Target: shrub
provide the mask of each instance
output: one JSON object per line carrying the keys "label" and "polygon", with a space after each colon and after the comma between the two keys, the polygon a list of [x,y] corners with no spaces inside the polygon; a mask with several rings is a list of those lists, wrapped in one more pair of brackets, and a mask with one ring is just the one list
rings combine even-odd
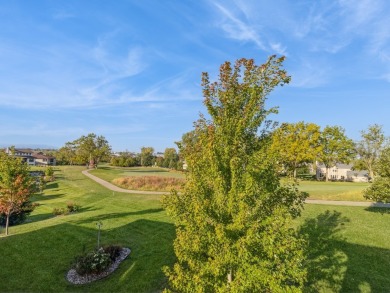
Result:
{"label": "shrub", "polygon": [[73,202],[69,201],[68,203],[67,201],[67,209],[68,213],[76,212],[80,210],[80,206]]}
{"label": "shrub", "polygon": [[[20,212],[11,214],[9,224],[10,226],[20,224],[24,222],[29,214],[35,209],[35,207],[39,206],[39,203],[32,203],[29,201],[23,203]],[[5,225],[6,221],[6,217],[4,213],[0,213],[0,225]]]}
{"label": "shrub", "polygon": [[104,245],[103,248],[104,252],[110,255],[110,258],[113,263],[117,257],[119,257],[120,254],[122,250],[122,247],[118,245]]}
{"label": "shrub", "polygon": [[54,215],[63,215],[67,214],[67,210],[64,208],[54,208],[52,212]]}
{"label": "shrub", "polygon": [[54,171],[52,167],[51,166],[47,166],[49,167],[46,167],[45,172],[45,176],[50,177],[52,177],[54,175]]}
{"label": "shrub", "polygon": [[66,203],[66,208],[54,208],[52,213],[55,215],[65,215],[71,213],[77,212],[79,211],[81,207],[75,203],[70,201]]}
{"label": "shrub", "polygon": [[103,248],[100,248],[98,251],[92,252],[76,257],[74,265],[74,268],[79,275],[94,274],[102,272],[108,268],[112,262],[111,257],[110,259],[110,254],[105,252]]}

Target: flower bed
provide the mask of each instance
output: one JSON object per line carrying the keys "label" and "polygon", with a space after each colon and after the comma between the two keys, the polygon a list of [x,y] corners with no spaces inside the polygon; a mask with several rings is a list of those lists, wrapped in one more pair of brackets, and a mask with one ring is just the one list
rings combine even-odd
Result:
{"label": "flower bed", "polygon": [[106,277],[116,270],[121,262],[127,258],[131,251],[129,248],[122,248],[119,254],[115,259],[104,271],[93,273],[89,273],[81,275],[82,274],[77,273],[76,269],[74,268],[73,268],[67,272],[66,278],[70,283],[75,284],[86,284]]}

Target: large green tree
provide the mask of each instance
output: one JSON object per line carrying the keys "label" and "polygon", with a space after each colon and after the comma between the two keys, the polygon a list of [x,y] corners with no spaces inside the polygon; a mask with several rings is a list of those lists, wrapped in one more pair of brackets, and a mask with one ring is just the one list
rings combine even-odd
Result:
{"label": "large green tree", "polygon": [[297,169],[305,163],[313,162],[321,150],[321,145],[319,141],[320,137],[320,126],[312,123],[297,122],[299,123],[284,123],[278,128],[274,132],[272,136],[272,143],[271,147],[278,157],[280,162],[286,169],[291,170],[294,178],[297,176]]}
{"label": "large green tree", "polygon": [[185,187],[182,193],[173,192],[163,198],[163,204],[174,218],[176,226],[176,238],[174,242],[174,248],[177,260],[173,267],[165,269],[171,289],[175,292],[270,292],[300,291],[305,278],[305,271],[302,267],[303,260],[302,243],[291,226],[290,220],[299,214],[305,195],[298,192],[294,186],[281,186],[275,168],[275,159],[268,155],[269,140],[267,136],[258,132],[269,113],[275,113],[276,109],[266,109],[264,104],[267,96],[275,87],[289,82],[290,78],[282,68],[283,59],[272,56],[263,65],[257,66],[252,59],[238,59],[234,66],[226,61],[220,68],[219,81],[210,82],[208,74],[203,72],[202,79],[204,99],[210,119],[201,116],[196,123],[189,142],[181,144],[181,153],[188,165],[188,173]]}
{"label": "large green tree", "polygon": [[386,147],[381,153],[375,165],[377,172],[378,177],[376,177],[374,182],[372,183],[370,187],[364,190],[364,197],[367,199],[377,201],[386,202],[390,202],[390,147]]}
{"label": "large green tree", "polygon": [[29,173],[29,166],[21,161],[21,159],[11,156],[0,151],[0,214],[4,214],[6,218],[5,233],[7,236],[9,233],[9,224],[11,215],[22,211],[24,205],[28,202],[30,197],[36,189],[35,181],[31,177]]}
{"label": "large green tree", "polygon": [[382,150],[385,146],[386,138],[380,125],[375,124],[368,127],[367,131],[361,131],[361,139],[356,145],[356,151],[358,156],[358,160],[355,164],[355,169],[360,169],[369,171],[369,176],[374,180],[376,173],[375,166]]}
{"label": "large green tree", "polygon": [[76,163],[77,163],[76,152],[76,147],[77,147],[74,142],[67,142],[66,144],[57,151],[55,155],[57,164],[62,165],[72,165]]}
{"label": "large green tree", "polygon": [[329,169],[333,167],[338,163],[349,163],[354,157],[354,145],[353,141],[346,136],[345,131],[342,127],[338,126],[326,126],[321,133],[320,141],[322,148],[320,153],[318,157],[319,161],[325,165],[326,171],[326,182],[329,178]]}
{"label": "large green tree", "polygon": [[179,161],[179,157],[175,148],[166,148],[164,152],[164,154],[163,167],[173,169],[177,169],[177,165]]}
{"label": "large green tree", "polygon": [[107,161],[110,159],[111,151],[111,147],[107,141],[104,136],[98,136],[93,133],[91,133],[84,137],[84,135],[77,139],[71,142],[67,142],[65,146],[62,150],[64,154],[68,154],[70,156],[68,158],[69,162],[79,164],[87,164],[92,165],[96,167],[103,160]]}
{"label": "large green tree", "polygon": [[154,148],[152,147],[142,147],[141,149],[140,158],[140,162],[141,166],[152,166],[154,162],[155,157],[154,156]]}

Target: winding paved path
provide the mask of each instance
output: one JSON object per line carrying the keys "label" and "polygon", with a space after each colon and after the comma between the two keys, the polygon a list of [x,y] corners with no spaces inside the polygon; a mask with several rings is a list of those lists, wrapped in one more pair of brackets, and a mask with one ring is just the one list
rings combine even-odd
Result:
{"label": "winding paved path", "polygon": [[[89,173],[89,170],[83,170],[82,173],[86,176],[90,178],[108,189],[113,191],[126,193],[137,194],[147,194],[152,195],[152,194],[156,195],[157,194],[161,195],[165,194],[169,194],[169,192],[146,191],[132,190],[124,189],[110,183],[100,178]],[[321,200],[307,199],[305,203],[314,204],[332,205],[347,206],[373,207],[381,207],[390,208],[390,204],[370,202],[363,202],[345,201],[341,201]]]}
{"label": "winding paved path", "polygon": [[154,195],[158,194],[162,195],[165,194],[169,194],[169,192],[148,191],[130,190],[122,188],[121,188],[106,181],[100,178],[89,173],[89,170],[83,170],[82,173],[86,176],[90,178],[108,189],[112,190],[113,191],[126,193],[137,194],[147,194]]}

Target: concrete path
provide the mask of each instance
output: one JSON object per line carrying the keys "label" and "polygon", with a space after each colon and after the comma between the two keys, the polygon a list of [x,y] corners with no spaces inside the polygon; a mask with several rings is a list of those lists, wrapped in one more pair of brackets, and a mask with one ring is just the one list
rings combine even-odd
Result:
{"label": "concrete path", "polygon": [[363,202],[345,201],[338,201],[326,200],[322,200],[306,199],[305,203],[314,204],[332,205],[347,206],[351,206],[370,207],[375,207],[390,208],[390,204],[389,203],[385,204],[386,203],[367,202]]}
{"label": "concrete path", "polygon": [[[83,170],[82,173],[86,176],[90,178],[110,190],[118,192],[128,193],[135,194],[139,194],[160,195],[169,194],[169,192],[146,191],[130,190],[121,188],[110,183],[100,178],[89,173],[89,170]],[[305,203],[314,204],[330,205],[349,206],[372,207],[379,207],[390,208],[390,203],[386,204],[385,203],[365,202],[343,201],[319,200],[307,199]]]}
{"label": "concrete path", "polygon": [[82,173],[86,176],[90,178],[108,189],[109,189],[113,191],[127,193],[135,194],[139,194],[160,195],[169,194],[169,192],[146,191],[130,190],[122,188],[121,188],[106,181],[100,178],[89,173],[89,170],[83,170]]}

